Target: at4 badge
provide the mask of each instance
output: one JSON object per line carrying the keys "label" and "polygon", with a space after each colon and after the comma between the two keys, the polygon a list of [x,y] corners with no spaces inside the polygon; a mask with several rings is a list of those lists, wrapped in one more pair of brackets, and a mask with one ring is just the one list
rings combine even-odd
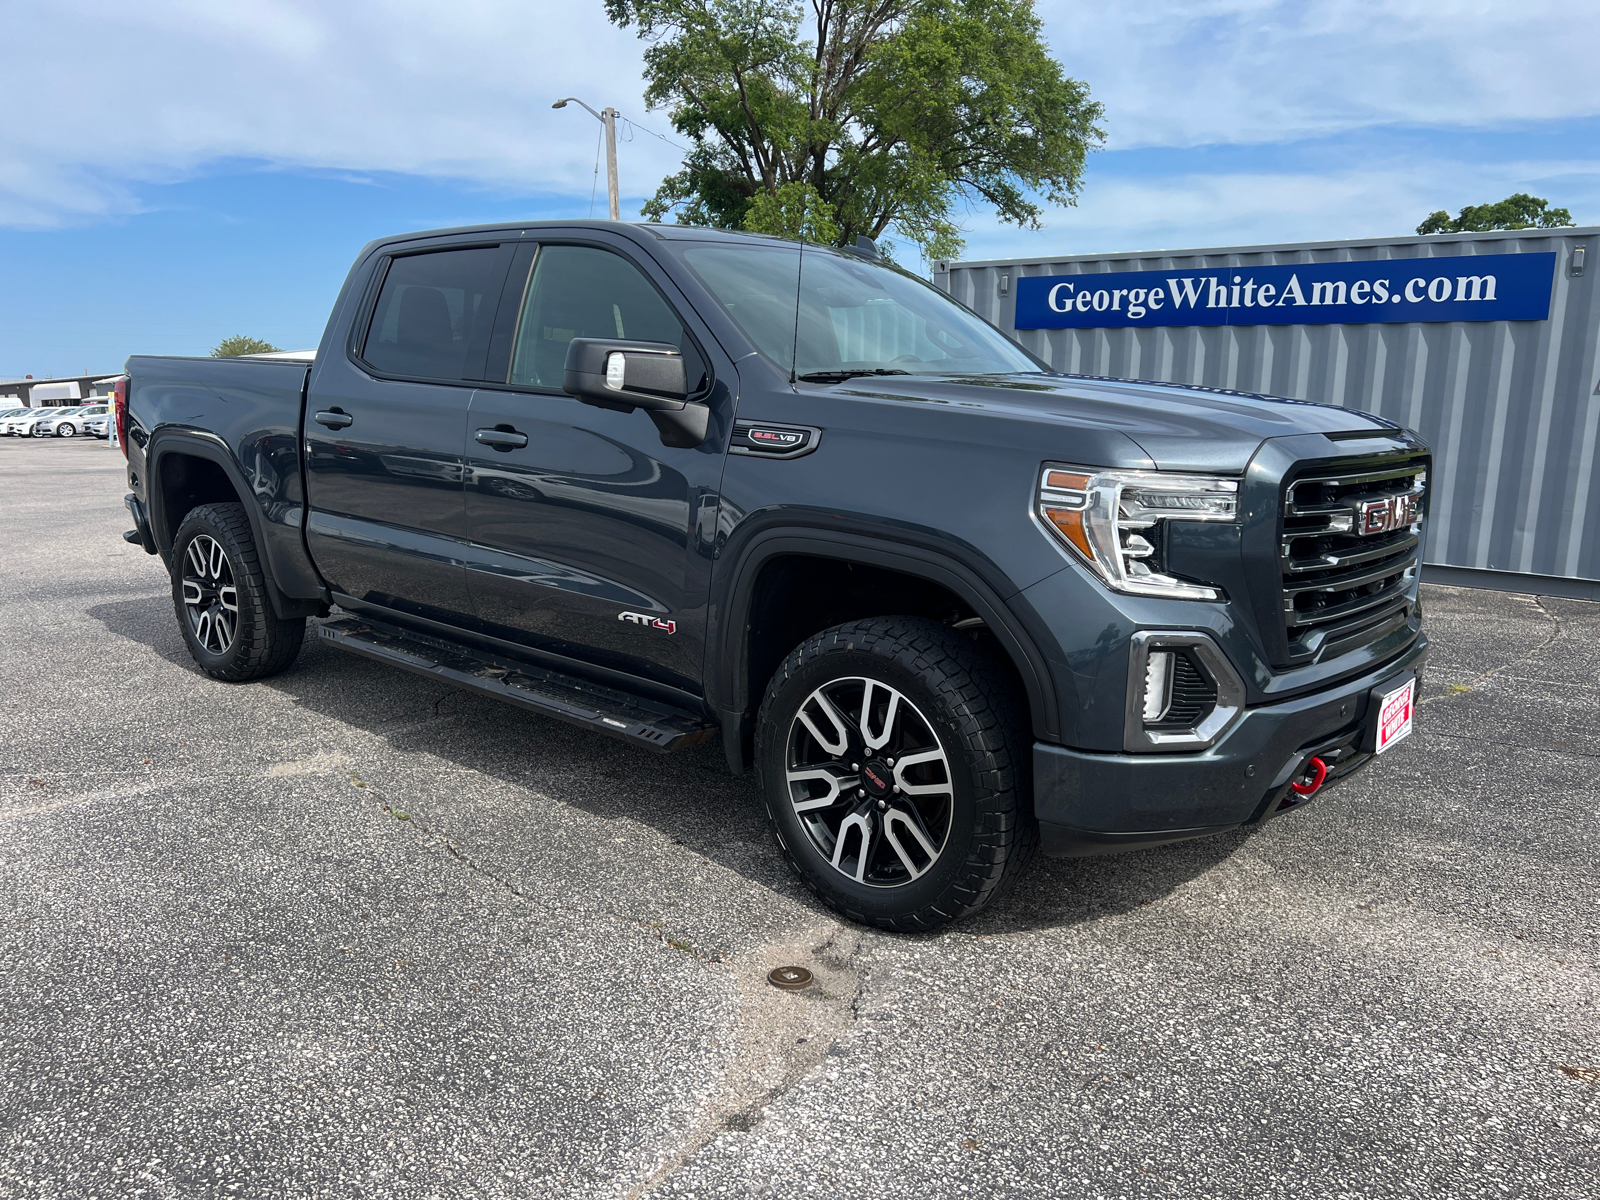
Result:
{"label": "at4 badge", "polygon": [[675,621],[654,618],[648,615],[629,611],[625,611],[618,614],[619,621],[631,623],[662,631],[668,634],[673,634],[677,631]]}

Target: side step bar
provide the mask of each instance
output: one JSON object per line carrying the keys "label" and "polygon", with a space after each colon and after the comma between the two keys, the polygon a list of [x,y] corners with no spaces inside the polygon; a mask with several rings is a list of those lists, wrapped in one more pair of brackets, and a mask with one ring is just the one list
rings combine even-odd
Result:
{"label": "side step bar", "polygon": [[494,697],[659,753],[683,749],[711,738],[717,726],[691,713],[524,662],[486,655],[436,639],[348,617],[319,625],[319,637],[334,646],[411,671],[443,679],[463,689]]}

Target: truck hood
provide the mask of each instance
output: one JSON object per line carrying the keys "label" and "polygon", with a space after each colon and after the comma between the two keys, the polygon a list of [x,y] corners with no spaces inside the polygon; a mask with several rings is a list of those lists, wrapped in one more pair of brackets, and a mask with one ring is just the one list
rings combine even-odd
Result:
{"label": "truck hood", "polygon": [[1199,386],[1125,381],[1065,375],[1021,374],[1005,376],[877,376],[836,385],[838,391],[898,400],[917,400],[1009,417],[1084,426],[1120,433],[1137,445],[1158,469],[1242,473],[1264,439],[1284,436],[1398,429],[1381,418],[1333,406]]}

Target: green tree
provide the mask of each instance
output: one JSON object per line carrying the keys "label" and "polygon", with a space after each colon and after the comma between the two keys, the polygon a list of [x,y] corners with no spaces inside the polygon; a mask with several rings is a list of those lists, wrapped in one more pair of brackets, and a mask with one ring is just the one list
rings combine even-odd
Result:
{"label": "green tree", "polygon": [[1568,208],[1550,208],[1547,200],[1524,193],[1516,193],[1496,203],[1464,207],[1454,219],[1444,210],[1433,211],[1417,228],[1417,233],[1422,235],[1450,233],[1488,231],[1503,229],[1548,228],[1571,227],[1574,223]]}
{"label": "green tree", "polygon": [[255,354],[273,353],[280,352],[280,348],[266,341],[245,335],[236,335],[223,339],[211,352],[212,357],[232,357]]}
{"label": "green tree", "polygon": [[620,27],[634,27],[645,42],[646,104],[670,109],[672,124],[692,142],[683,170],[668,177],[642,211],[649,219],[786,234],[831,228],[830,242],[849,244],[862,234],[876,239],[892,228],[930,257],[953,257],[963,242],[955,219],[959,204],[984,201],[1006,222],[1038,229],[1043,201],[1071,205],[1080,189],[1086,156],[1103,143],[1102,106],[1049,55],[1031,0],[606,0],[607,16]]}

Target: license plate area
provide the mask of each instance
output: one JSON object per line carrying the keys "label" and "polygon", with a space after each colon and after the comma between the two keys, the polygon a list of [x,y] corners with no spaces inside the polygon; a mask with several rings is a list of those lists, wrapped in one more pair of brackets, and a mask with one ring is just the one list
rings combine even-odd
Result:
{"label": "license plate area", "polygon": [[1415,693],[1417,680],[1414,673],[1407,674],[1372,689],[1370,694],[1368,727],[1364,748],[1375,754],[1381,754],[1409,736],[1414,728]]}

